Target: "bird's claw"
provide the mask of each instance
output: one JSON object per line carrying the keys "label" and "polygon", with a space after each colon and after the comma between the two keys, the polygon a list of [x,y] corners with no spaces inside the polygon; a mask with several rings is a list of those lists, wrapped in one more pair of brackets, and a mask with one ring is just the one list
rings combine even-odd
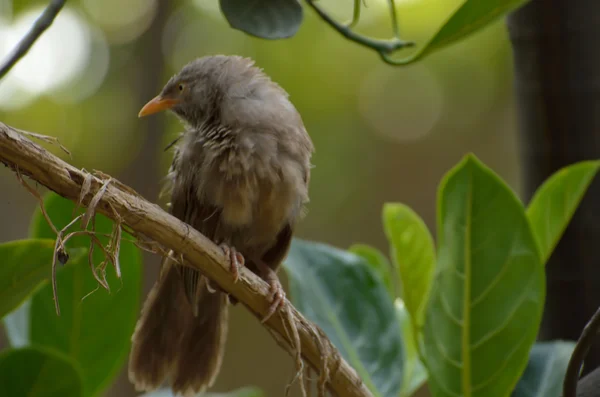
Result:
{"label": "bird's claw", "polygon": [[220,246],[226,256],[227,256],[230,263],[230,270],[233,276],[234,282],[235,284],[239,279],[239,269],[243,267],[245,263],[245,258],[241,253],[236,250],[236,248],[223,243]]}
{"label": "bird's claw", "polygon": [[271,303],[268,310],[266,315],[262,318],[261,323],[265,323],[276,311],[284,306],[286,299],[286,295],[284,290],[280,282],[277,278],[269,279],[270,292],[269,299]]}

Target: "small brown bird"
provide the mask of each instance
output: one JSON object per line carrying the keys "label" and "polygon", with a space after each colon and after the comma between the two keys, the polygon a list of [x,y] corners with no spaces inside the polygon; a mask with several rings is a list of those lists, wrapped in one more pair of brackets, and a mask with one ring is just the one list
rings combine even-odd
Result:
{"label": "small brown bird", "polygon": [[[295,223],[301,216],[308,201],[308,188],[310,177],[310,159],[314,149],[300,116],[283,89],[271,80],[246,57],[217,55],[200,58],[189,63],[165,85],[160,94],[145,105],[139,113],[140,117],[169,109],[185,124],[185,131],[175,142],[175,152],[168,176],[171,213],[221,246],[230,260],[233,277],[237,280],[239,266],[245,266],[271,284],[272,304],[265,320],[284,302],[284,293],[275,271],[288,253]],[[220,368],[227,328],[228,296],[196,270],[176,264],[167,256],[162,262],[159,278],[148,295],[132,338],[132,348],[129,364],[129,377],[138,390],[151,391],[168,379],[174,393],[189,396],[203,391],[212,385]]]}

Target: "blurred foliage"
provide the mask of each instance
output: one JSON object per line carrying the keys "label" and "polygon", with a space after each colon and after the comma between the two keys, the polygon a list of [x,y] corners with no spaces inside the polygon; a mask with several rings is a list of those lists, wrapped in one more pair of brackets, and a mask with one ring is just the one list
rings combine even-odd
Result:
{"label": "blurred foliage", "polygon": [[55,397],[61,396],[76,397],[84,397],[81,375],[75,362],[70,359],[51,350],[37,347],[25,347],[27,348],[9,349],[0,353],[0,392],[2,396]]}
{"label": "blurred foliage", "polygon": [[307,319],[320,326],[350,365],[356,370],[360,378],[376,397],[385,397],[398,396],[400,391],[403,371],[403,351],[400,325],[396,317],[395,309],[381,278],[374,272],[362,257],[325,245],[295,239],[285,262],[285,269],[288,276],[291,299],[296,308],[305,315]]}
{"label": "blurred foliage", "polygon": [[554,341],[552,342],[541,342],[534,345],[530,352],[529,362],[511,397],[535,397],[539,396],[550,397],[561,397],[563,388],[562,385],[563,381],[571,355],[575,346],[575,342],[569,341]]}
{"label": "blurred foliage", "polygon": [[413,210],[406,205],[389,203],[384,206],[383,213],[383,222],[386,234],[391,247],[392,262],[399,277],[399,284],[401,288],[400,296],[404,301],[406,308],[414,320],[414,327],[421,327],[423,323],[423,317],[436,260],[434,243],[430,232],[420,216]]}
{"label": "blurred foliage", "polygon": [[[564,357],[573,344],[539,344],[532,350],[539,329],[545,297],[545,269],[538,244],[539,234],[550,234],[549,240],[559,239],[598,168],[600,162],[581,162],[558,171],[538,190],[536,202],[543,203],[545,208],[559,207],[558,211],[545,211],[542,216],[528,217],[525,208],[505,182],[473,155],[468,155],[442,178],[438,193],[438,234],[436,259],[431,235],[418,215],[403,204],[389,203],[384,206],[383,219],[394,263],[400,258],[403,262],[397,269],[404,289],[396,296],[389,293],[386,282],[394,268],[380,253],[363,244],[357,245],[347,252],[324,244],[295,240],[284,265],[290,281],[291,300],[299,310],[323,329],[345,358],[356,370],[375,396],[408,396],[427,381],[433,397],[461,395],[502,397],[511,394],[520,380],[514,395],[525,396],[526,390],[547,390],[564,376],[568,359]],[[397,327],[391,327],[388,321],[393,318],[387,311],[395,304]],[[555,355],[561,357],[554,365],[544,365],[544,360]],[[553,374],[552,384],[544,377],[549,373]],[[568,192],[566,201],[557,191]],[[554,224],[549,231],[540,226]],[[395,348],[399,338],[402,349]]]}
{"label": "blurred foliage", "polygon": [[400,397],[408,397],[413,395],[416,391],[420,389],[427,380],[428,376],[426,369],[420,358],[417,346],[417,336],[418,330],[413,323],[413,321],[402,299],[396,298],[394,303],[402,332],[403,343],[404,347],[404,372],[402,380],[402,387],[400,391]]}
{"label": "blurred foliage", "polygon": [[[103,290],[92,275],[87,254],[90,241],[89,236],[76,236],[68,241],[67,246],[70,257],[65,267],[57,274],[58,296],[61,311],[60,316],[56,315],[51,283],[45,283],[31,298],[27,305],[23,305],[4,319],[9,324],[7,331],[12,344],[18,346],[26,345],[48,349],[59,352],[73,360],[81,374],[83,382],[82,396],[97,396],[111,384],[113,379],[126,361],[134,326],[139,312],[141,279],[141,256],[138,248],[128,241],[133,238],[124,232],[118,258],[124,265],[122,279],[118,280],[111,268],[104,276],[112,290]],[[44,198],[44,205],[48,215],[59,231],[73,219],[74,203],[51,192]],[[19,258],[18,253],[10,257],[6,257],[6,261],[16,267],[45,269],[46,277],[49,277],[49,267],[54,251],[53,242],[50,250],[38,250],[37,257]],[[39,209],[33,215],[30,235],[32,243],[57,238]],[[111,234],[112,222],[102,215],[96,215],[95,229],[99,234],[98,238],[105,247],[109,239],[102,234]],[[99,265],[106,262],[104,252],[96,246],[91,258],[100,275],[104,272]],[[78,222],[67,231],[81,230]],[[79,252],[84,250],[85,254],[73,255],[72,251]],[[14,296],[19,296],[14,291],[15,285],[11,290]],[[23,288],[22,294],[30,290]],[[24,265],[20,259],[27,261]]]}
{"label": "blurred foliage", "polygon": [[527,209],[527,214],[536,237],[542,261],[545,263],[558,243],[567,225],[596,174],[600,165],[599,161],[584,161],[555,173],[538,189],[532,198]]}
{"label": "blurred foliage", "polygon": [[3,261],[0,271],[0,319],[17,307],[21,305],[24,300],[44,282],[48,279],[49,275],[48,268],[46,260],[53,255],[55,242],[53,239],[30,239],[7,242],[0,245],[0,258],[11,258],[11,261]]}
{"label": "blurred foliage", "polygon": [[238,29],[254,36],[266,39],[279,39],[291,37],[296,33],[300,26],[303,18],[303,10],[298,0],[281,0],[259,1],[235,0],[219,0],[220,7],[225,17],[233,28]]}

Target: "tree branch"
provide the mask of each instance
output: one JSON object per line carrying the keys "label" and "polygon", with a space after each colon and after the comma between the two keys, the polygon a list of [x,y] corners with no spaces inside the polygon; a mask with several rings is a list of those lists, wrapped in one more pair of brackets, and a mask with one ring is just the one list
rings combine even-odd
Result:
{"label": "tree branch", "polygon": [[[198,269],[246,307],[259,319],[263,318],[269,307],[269,285],[246,268],[241,268],[239,281],[234,283],[222,250],[202,234],[163,210],[157,205],[149,202],[132,189],[113,178],[96,206],[96,210],[113,220],[117,219],[137,233],[147,237],[183,256],[187,265]],[[307,320],[288,302],[286,312],[279,316],[274,315],[264,324],[277,341],[293,358],[298,358],[297,338],[287,330],[288,316],[295,322],[301,346],[302,359],[320,374],[330,374],[328,388],[338,397],[373,397],[353,369],[343,359],[322,331]],[[89,184],[90,175],[72,166],[25,137],[25,133],[0,122],[0,162],[45,186],[62,196],[77,203],[85,180]],[[87,206],[104,182],[100,179],[92,176],[91,187],[82,204]]]}
{"label": "tree branch", "polygon": [[599,307],[590,320],[584,328],[572,354],[567,369],[563,385],[563,397],[576,397],[577,393],[577,386],[582,365],[587,354],[595,338],[600,330],[600,309]]}
{"label": "tree branch", "polygon": [[52,23],[64,5],[67,0],[52,0],[45,10],[36,21],[28,33],[22,38],[13,51],[8,57],[0,68],[0,78],[1,80],[29,50],[42,34]]}
{"label": "tree branch", "polygon": [[389,0],[390,8],[390,12],[392,20],[392,27],[394,34],[394,38],[390,40],[382,40],[373,38],[357,33],[351,28],[357,24],[360,17],[360,0],[354,0],[354,8],[352,21],[348,24],[344,25],[339,23],[334,19],[320,6],[316,4],[315,0],[306,0],[306,3],[317,13],[320,18],[328,24],[336,31],[348,39],[356,43],[365,47],[370,48],[378,52],[382,59],[387,63],[394,64],[387,55],[402,48],[414,46],[414,42],[400,40],[399,31],[394,0]]}

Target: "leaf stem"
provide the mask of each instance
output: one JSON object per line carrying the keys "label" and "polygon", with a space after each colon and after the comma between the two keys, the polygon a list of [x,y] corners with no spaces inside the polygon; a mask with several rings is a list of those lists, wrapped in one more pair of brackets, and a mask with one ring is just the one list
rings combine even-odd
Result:
{"label": "leaf stem", "polygon": [[336,31],[349,40],[365,47],[370,48],[378,52],[384,61],[391,63],[388,55],[393,52],[400,49],[414,46],[414,42],[406,41],[401,40],[398,36],[398,30],[396,14],[393,0],[389,0],[392,11],[392,20],[395,37],[390,40],[381,40],[366,36],[355,32],[351,28],[357,24],[360,15],[360,11],[357,12],[355,3],[354,15],[351,23],[347,25],[340,24],[335,20],[312,0],[306,0],[307,4],[314,9],[318,16],[328,24]]}

